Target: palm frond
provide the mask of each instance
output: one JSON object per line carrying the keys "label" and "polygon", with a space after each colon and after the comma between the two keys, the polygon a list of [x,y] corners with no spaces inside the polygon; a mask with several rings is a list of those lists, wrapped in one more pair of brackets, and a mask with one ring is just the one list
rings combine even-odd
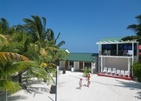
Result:
{"label": "palm frond", "polygon": [[62,41],[56,46],[60,47],[65,44],[65,41]]}
{"label": "palm frond", "polygon": [[140,38],[137,36],[125,36],[127,37],[123,37],[122,39],[123,41],[132,40],[136,40]]}
{"label": "palm frond", "polygon": [[42,34],[43,28],[42,22],[39,16],[32,16],[32,17],[34,20],[36,28],[38,35],[38,39],[40,39],[43,33]]}
{"label": "palm frond", "polygon": [[131,24],[133,25],[129,25],[127,28],[127,29],[131,29],[135,31],[137,30],[137,25],[135,24]]}
{"label": "palm frond", "polygon": [[10,93],[14,93],[22,88],[20,86],[17,82],[15,82],[8,80],[1,80],[0,78],[0,90],[2,91],[6,91],[6,90]]}
{"label": "palm frond", "polygon": [[52,29],[47,29],[47,37],[48,41],[54,40],[54,33]]}
{"label": "palm frond", "polygon": [[141,22],[141,15],[139,15],[135,17],[138,21],[140,24]]}
{"label": "palm frond", "polygon": [[26,57],[22,55],[16,53],[8,52],[0,52],[0,61],[28,61],[30,60]]}
{"label": "palm frond", "polygon": [[[2,24],[2,28],[4,32],[5,31],[9,28],[9,24],[7,20],[4,18],[2,18],[1,17],[0,22]],[[3,34],[4,34],[4,33],[3,32]]]}
{"label": "palm frond", "polygon": [[127,29],[132,29],[134,32],[135,30],[135,32],[137,36],[141,36],[141,15],[139,15],[135,17],[138,21],[138,24],[132,24],[127,27]]}
{"label": "palm frond", "polygon": [[0,34],[0,45],[2,45],[2,46],[8,43],[7,39],[4,35]]}
{"label": "palm frond", "polygon": [[[46,81],[48,82],[53,81],[53,79],[48,72],[45,71],[45,69],[37,66],[38,67],[32,67],[28,69],[26,73],[27,75],[28,76],[24,75],[29,78],[36,77],[39,79],[42,78]],[[31,77],[28,77],[29,76]]]}
{"label": "palm frond", "polygon": [[5,68],[5,73],[9,75],[10,77],[12,73],[13,74],[14,74],[18,72],[18,73],[21,72],[22,72],[28,68],[36,66],[36,63],[32,61],[22,61],[18,62],[13,62],[9,67]]}
{"label": "palm frond", "polygon": [[43,21],[43,26],[45,32],[46,22],[46,18],[44,17],[42,17]]}
{"label": "palm frond", "polygon": [[59,33],[56,38],[55,41],[56,44],[58,37],[59,39],[60,34],[61,33]]}

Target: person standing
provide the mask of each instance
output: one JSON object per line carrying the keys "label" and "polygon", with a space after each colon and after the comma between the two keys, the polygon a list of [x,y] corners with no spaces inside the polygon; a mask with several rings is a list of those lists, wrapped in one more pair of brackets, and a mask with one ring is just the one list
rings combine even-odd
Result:
{"label": "person standing", "polygon": [[82,85],[82,78],[80,78],[79,85],[79,89],[81,89]]}
{"label": "person standing", "polygon": [[90,72],[87,77],[87,87],[91,86],[90,85]]}
{"label": "person standing", "polygon": [[87,77],[87,80],[90,80],[90,72]]}

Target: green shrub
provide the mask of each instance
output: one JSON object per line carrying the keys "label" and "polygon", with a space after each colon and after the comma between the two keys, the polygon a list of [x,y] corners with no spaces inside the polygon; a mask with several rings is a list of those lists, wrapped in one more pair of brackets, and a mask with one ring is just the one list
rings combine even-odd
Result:
{"label": "green shrub", "polygon": [[138,62],[134,63],[132,69],[133,67],[133,72],[134,76],[138,78],[138,82],[139,80],[141,83],[141,63],[136,63]]}
{"label": "green shrub", "polygon": [[91,68],[90,67],[86,69],[82,69],[84,77],[87,77],[90,72],[91,72]]}

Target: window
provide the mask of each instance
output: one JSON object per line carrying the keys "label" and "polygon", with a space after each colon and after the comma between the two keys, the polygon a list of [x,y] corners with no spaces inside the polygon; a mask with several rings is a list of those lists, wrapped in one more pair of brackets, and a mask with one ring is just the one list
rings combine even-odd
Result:
{"label": "window", "polygon": [[72,61],[70,61],[70,66],[73,67],[74,67],[74,62]]}
{"label": "window", "polygon": [[116,50],[116,44],[103,44],[102,46],[102,50]]}
{"label": "window", "polygon": [[[122,44],[118,44],[118,50],[125,51],[123,50],[128,50],[126,51],[131,50],[132,50],[132,43],[126,43]],[[134,55],[137,55],[137,45],[138,44],[134,43]]]}
{"label": "window", "polygon": [[85,63],[85,67],[90,68],[91,67],[91,63]]}
{"label": "window", "polygon": [[132,50],[132,44],[130,43],[126,43],[124,44],[119,44],[118,47],[119,50]]}

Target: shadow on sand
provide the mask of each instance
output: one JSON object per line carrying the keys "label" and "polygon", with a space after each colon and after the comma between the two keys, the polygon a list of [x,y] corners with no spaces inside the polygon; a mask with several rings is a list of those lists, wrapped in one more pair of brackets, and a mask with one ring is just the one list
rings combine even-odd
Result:
{"label": "shadow on sand", "polygon": [[[26,100],[27,99],[26,96],[18,95],[14,95],[16,96],[12,96],[8,97],[8,101],[17,101],[19,99]],[[2,101],[3,101],[3,100],[2,99]]]}
{"label": "shadow on sand", "polygon": [[141,100],[141,83],[140,82],[132,81],[134,82],[129,82],[117,80],[115,80],[121,84],[123,85],[116,84],[118,85],[106,83],[96,81],[92,81],[90,82],[101,84],[102,85],[115,86],[129,88],[131,90],[138,90],[136,97],[135,95],[134,97],[140,100]]}
{"label": "shadow on sand", "polygon": [[[50,89],[45,87],[41,87],[40,86],[38,87],[34,87],[30,85],[35,84],[43,84],[40,82],[31,82],[33,83],[29,83],[25,86],[28,86],[26,87],[23,89],[22,89],[24,92],[25,93],[33,95],[34,98],[36,95],[37,94],[47,93],[51,90]],[[26,96],[22,95],[8,95],[8,101],[14,101],[21,100],[25,100],[28,98]],[[5,93],[4,93],[0,95],[0,101],[6,101]]]}
{"label": "shadow on sand", "polygon": [[[45,87],[41,87],[39,86],[43,84],[43,82],[39,81],[32,81],[30,82],[29,82],[25,85],[28,87],[24,87],[27,89],[23,89],[29,93],[39,93],[37,94],[47,93],[51,90],[50,89]],[[37,85],[40,84],[38,87],[35,87],[31,85],[35,85],[36,83]]]}
{"label": "shadow on sand", "polygon": [[25,90],[27,93],[34,94],[33,97],[37,94],[48,93],[50,90],[48,88],[42,87],[29,87],[26,89]]}
{"label": "shadow on sand", "polygon": [[116,80],[119,82],[124,86],[122,87],[130,88],[130,90],[138,90],[139,91],[137,95],[135,96],[134,97],[141,100],[141,83],[139,82],[133,81],[135,82],[127,82]]}
{"label": "shadow on sand", "polygon": [[[8,95],[7,99],[9,100],[7,101],[17,101],[19,99],[25,100],[26,98],[26,96],[19,95],[11,96]],[[0,94],[0,101],[6,101],[6,97],[4,92],[1,96]]]}

